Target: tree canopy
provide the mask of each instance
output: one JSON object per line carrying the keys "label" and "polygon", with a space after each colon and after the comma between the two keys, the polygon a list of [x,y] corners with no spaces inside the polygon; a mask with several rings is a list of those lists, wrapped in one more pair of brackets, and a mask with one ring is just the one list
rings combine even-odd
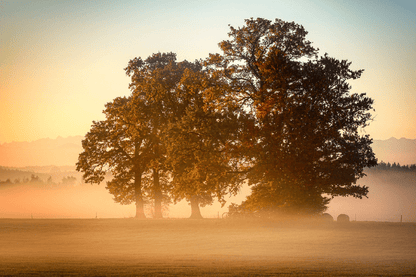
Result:
{"label": "tree canopy", "polygon": [[349,61],[336,59],[326,54],[318,57],[318,50],[306,38],[307,32],[301,25],[277,19],[273,22],[262,18],[245,20],[245,26],[238,28],[230,27],[229,39],[219,44],[223,54],[211,54],[205,61],[177,62],[175,53],[156,53],[144,60],[137,58],[130,60],[125,70],[130,79],[131,96],[116,98],[105,106],[106,120],[95,122],[83,142],[84,152],[80,154],[77,169],[84,172],[85,181],[96,183],[103,181],[105,172],[112,171],[113,179],[106,184],[115,200],[124,204],[136,202],[137,217],[143,217],[143,203],[154,198],[156,217],[161,217],[160,207],[162,199],[170,199],[175,202],[185,199],[191,203],[192,217],[200,217],[199,206],[211,204],[214,197],[224,204],[224,194],[236,194],[245,179],[252,188],[252,194],[240,205],[233,205],[232,209],[247,212],[263,212],[318,213],[323,212],[332,197],[341,196],[366,197],[368,187],[357,185],[357,180],[364,176],[363,168],[377,165],[371,146],[372,139],[361,131],[370,123],[373,100],[364,94],[351,93],[350,80],[359,79],[364,70],[353,70]]}
{"label": "tree canopy", "polygon": [[84,151],[79,156],[79,160],[77,164],[77,170],[83,172],[84,181],[92,183],[101,183],[104,179],[106,173],[111,172],[113,176],[112,180],[107,182],[107,187],[110,193],[114,195],[114,201],[124,204],[136,203],[136,217],[140,218],[144,218],[142,186],[141,182],[143,173],[147,170],[148,164],[152,158],[151,147],[153,143],[149,124],[148,110],[145,105],[132,104],[131,97],[120,97],[107,104],[104,113],[106,116],[106,120],[94,122],[90,130],[86,135],[82,143]]}
{"label": "tree canopy", "polygon": [[318,52],[306,38],[307,33],[302,26],[276,19],[273,23],[269,20],[259,18],[246,20],[246,25],[240,28],[231,27],[229,35],[231,39],[220,43],[223,54],[210,55],[209,65],[229,83],[230,89],[220,97],[224,100],[232,99],[245,107],[256,118],[248,144],[251,148],[252,166],[247,176],[254,192],[243,204],[245,209],[257,211],[279,210],[283,211],[315,213],[323,211],[331,197],[351,195],[360,198],[367,195],[368,189],[356,184],[356,180],[364,176],[363,169],[377,164],[370,145],[372,141],[368,135],[361,135],[360,130],[369,124],[373,100],[362,94],[350,93],[350,86],[347,80],[359,78],[364,70],[350,70],[351,63],[345,60],[340,61],[327,55],[318,57]]}
{"label": "tree canopy", "polygon": [[224,205],[224,194],[236,194],[242,183],[241,176],[232,173],[239,170],[239,163],[230,150],[232,143],[236,141],[239,128],[239,121],[241,112],[238,107],[227,106],[227,111],[225,112],[216,109],[207,102],[206,94],[213,90],[218,89],[218,83],[211,78],[207,73],[201,70],[197,71],[187,70],[178,86],[182,96],[183,113],[178,121],[170,125],[166,140],[168,147],[167,158],[172,170],[172,180],[173,186],[172,195],[176,200],[184,198],[191,202],[192,212],[192,217],[199,217],[199,205],[204,206],[212,203],[214,196]]}
{"label": "tree canopy", "polygon": [[214,197],[223,202],[223,196],[227,193],[237,193],[241,180],[239,176],[227,173],[236,169],[236,161],[232,162],[229,154],[225,149],[232,137],[232,129],[236,130],[238,125],[236,112],[219,113],[205,103],[204,93],[217,85],[203,70],[199,62],[177,62],[175,53],[157,53],[144,60],[137,58],[131,60],[125,70],[127,75],[131,77],[131,96],[116,99],[106,105],[106,120],[94,123],[83,143],[84,152],[80,154],[77,169],[84,172],[84,178],[87,182],[100,183],[104,178],[105,172],[110,171],[113,175],[113,179],[107,183],[107,187],[114,196],[114,200],[123,204],[136,203],[136,217],[144,218],[143,203],[151,199],[155,199],[155,217],[161,217],[160,202],[163,197],[171,199],[175,202],[185,199],[191,203],[193,217],[201,217],[199,206],[212,203]]}

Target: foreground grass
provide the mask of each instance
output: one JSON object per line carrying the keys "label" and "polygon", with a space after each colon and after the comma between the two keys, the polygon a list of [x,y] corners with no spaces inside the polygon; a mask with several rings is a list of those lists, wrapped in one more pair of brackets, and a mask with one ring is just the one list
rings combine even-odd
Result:
{"label": "foreground grass", "polygon": [[300,276],[343,276],[354,275],[369,276],[416,275],[416,223],[402,223],[352,222],[346,225],[332,223],[323,225],[315,222],[294,222],[290,223],[274,222],[224,220],[218,219],[193,220],[185,219],[163,220],[105,219],[0,219],[0,275],[85,276],[138,275],[167,276],[173,275],[190,276],[271,276],[275,275]]}

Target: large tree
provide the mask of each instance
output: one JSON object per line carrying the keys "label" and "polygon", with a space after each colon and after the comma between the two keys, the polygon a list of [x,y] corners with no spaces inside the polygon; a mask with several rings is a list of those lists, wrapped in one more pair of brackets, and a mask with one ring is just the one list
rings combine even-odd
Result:
{"label": "large tree", "polygon": [[217,95],[217,103],[231,100],[238,103],[254,116],[256,122],[246,125],[245,153],[249,154],[251,166],[247,176],[253,192],[242,205],[242,208],[253,211],[288,211],[298,213],[316,213],[324,210],[332,197],[350,195],[360,198],[366,196],[368,189],[364,186],[357,185],[355,181],[364,176],[363,169],[376,165],[376,160],[371,148],[372,139],[360,132],[370,122],[373,101],[364,94],[351,93],[348,80],[359,78],[364,70],[350,70],[351,63],[345,60],[337,60],[326,55],[318,57],[318,50],[305,38],[307,33],[302,26],[277,19],[273,22],[269,20],[260,18],[246,20],[244,26],[240,28],[231,27],[229,34],[231,39],[220,43],[223,54],[210,55],[209,66],[228,83],[228,89]]}
{"label": "large tree", "polygon": [[226,192],[236,193],[238,189],[238,176],[228,173],[235,166],[225,148],[229,146],[232,130],[237,124],[238,113],[233,112],[221,113],[212,108],[206,109],[204,93],[208,93],[218,84],[202,72],[202,66],[197,62],[176,62],[176,55],[172,53],[157,53],[144,60],[137,58],[130,60],[125,70],[127,75],[131,77],[130,88],[132,92],[130,97],[118,98],[107,104],[105,112],[106,120],[94,123],[83,143],[84,152],[80,154],[77,169],[84,172],[84,177],[87,182],[100,183],[109,170],[113,175],[113,179],[107,183],[107,187],[114,196],[115,201],[126,204],[136,201],[136,217],[144,217],[143,206],[144,200],[154,199],[155,207],[155,217],[162,217],[162,201],[168,192],[176,202],[184,198],[191,202],[192,217],[200,217],[199,206],[212,203],[212,197],[216,195],[221,202]]}
{"label": "large tree", "polygon": [[[160,174],[167,174],[171,175],[171,165],[165,161],[168,157],[166,151],[166,144],[169,143],[171,125],[176,123],[184,116],[187,103],[187,97],[184,93],[181,82],[184,77],[185,72],[200,71],[201,67],[198,62],[191,63],[187,61],[177,62],[175,53],[159,53],[154,54],[144,61],[140,58],[136,58],[130,61],[126,70],[127,75],[131,76],[130,88],[132,92],[132,97],[133,101],[144,101],[151,111],[152,125],[154,136],[153,152],[154,158],[152,162],[153,178],[153,187],[156,188],[160,187],[159,178]],[[160,210],[160,206],[162,195],[156,189],[154,192],[156,210]],[[180,141],[176,141],[173,143],[180,143]],[[170,185],[170,189],[175,188]],[[176,195],[173,199],[177,200]],[[174,191],[178,191],[177,187]]]}
{"label": "large tree", "polygon": [[124,204],[136,203],[136,218],[145,218],[143,206],[144,204],[144,198],[142,182],[142,174],[147,171],[149,163],[153,159],[152,146],[153,142],[151,128],[149,124],[149,108],[143,103],[140,104],[132,102],[130,97],[120,97],[107,104],[104,113],[107,119],[100,121],[94,122],[90,130],[86,135],[82,143],[84,151],[80,154],[77,164],[77,170],[83,172],[83,177],[86,182],[93,183],[101,183],[109,171],[113,176],[111,180],[107,182],[107,188],[114,197],[114,201]]}
{"label": "large tree", "polygon": [[181,80],[177,87],[178,92],[182,99],[180,103],[182,112],[179,119],[171,124],[166,135],[167,148],[168,152],[167,158],[172,170],[173,183],[172,194],[176,202],[184,198],[191,203],[191,218],[201,218],[199,206],[211,205],[215,197],[224,204],[224,196],[229,193],[236,194],[242,182],[242,177],[234,173],[239,169],[240,165],[233,150],[233,144],[238,141],[239,121],[243,117],[239,107],[230,105],[219,110],[210,104],[210,96],[212,92],[221,88],[221,83],[212,76],[200,68],[196,70],[185,70]]}
{"label": "large tree", "polygon": [[165,153],[162,135],[171,115],[171,111],[176,108],[173,102],[168,100],[175,97],[169,94],[174,92],[176,84],[181,77],[181,72],[178,68],[176,61],[176,55],[172,53],[157,53],[144,60],[137,58],[130,60],[125,70],[127,75],[131,77],[130,88],[133,94],[128,97],[118,98],[107,104],[105,109],[106,121],[94,122],[90,131],[83,142],[84,152],[80,154],[77,169],[84,172],[84,177],[87,182],[100,183],[108,170],[112,173],[113,179],[107,183],[107,188],[114,196],[115,201],[124,204],[136,203],[136,217],[145,218],[143,208],[144,200],[154,199],[155,212],[153,217],[162,218],[162,202],[164,198],[163,192],[169,190],[169,183],[163,178],[161,183],[160,176],[166,177]]}

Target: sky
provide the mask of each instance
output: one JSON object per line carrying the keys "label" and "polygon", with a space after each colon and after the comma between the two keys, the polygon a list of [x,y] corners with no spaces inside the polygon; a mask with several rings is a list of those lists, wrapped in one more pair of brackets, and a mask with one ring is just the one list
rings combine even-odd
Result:
{"label": "sky", "polygon": [[365,69],[361,78],[350,83],[354,93],[365,93],[375,101],[372,124],[361,131],[375,139],[387,139],[391,137],[416,139],[416,4],[414,0],[405,1],[369,0],[331,1],[327,0],[255,1],[189,1],[136,1],[122,0],[116,1],[98,0],[84,1],[36,0],[18,1],[0,0],[0,144],[16,141],[32,141],[40,139],[84,135],[89,131],[93,120],[104,120],[103,106],[117,97],[131,94],[128,88],[129,79],[123,70],[134,56],[145,58],[155,52],[175,52],[179,61],[205,58],[211,53],[220,53],[218,43],[228,38],[229,25],[236,27],[244,25],[244,19],[261,17],[271,20],[276,18],[301,24],[309,32],[307,37],[320,51],[338,59],[345,59],[352,62],[352,69]]}

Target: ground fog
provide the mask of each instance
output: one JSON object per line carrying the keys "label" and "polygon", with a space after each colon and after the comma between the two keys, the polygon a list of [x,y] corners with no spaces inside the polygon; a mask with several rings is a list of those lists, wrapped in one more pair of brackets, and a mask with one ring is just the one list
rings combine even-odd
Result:
{"label": "ground fog", "polygon": [[0,275],[149,275],[163,276],[176,275],[259,276],[283,274],[290,276],[320,276],[324,275],[339,276],[353,275],[370,276],[374,275],[381,276],[416,274],[416,223],[352,222],[344,225],[333,222],[324,224],[315,221],[269,222],[254,220],[211,219],[197,220],[184,219],[156,220],[110,219],[0,219]]}
{"label": "ground fog", "polygon": [[[113,197],[106,189],[104,184],[99,185],[79,184],[72,186],[49,186],[44,182],[42,186],[35,186],[28,184],[0,186],[0,218],[97,218],[124,218],[135,217],[135,204],[123,205],[114,202]],[[340,214],[347,214],[351,220],[364,221],[416,222],[416,172],[369,171],[366,177],[358,180],[358,184],[369,187],[368,198],[358,199],[351,197],[337,197],[332,200],[326,212],[332,215],[335,219]],[[240,204],[251,192],[250,186],[244,185],[236,196],[227,195],[223,197],[226,203],[222,208],[217,200],[213,204],[201,208],[202,216],[206,218],[221,218],[228,210],[228,206],[232,203]],[[191,212],[189,204],[184,200],[175,205],[171,204],[165,208],[164,218],[185,218],[190,216]],[[146,213],[148,217],[152,217],[152,206],[147,204]]]}

